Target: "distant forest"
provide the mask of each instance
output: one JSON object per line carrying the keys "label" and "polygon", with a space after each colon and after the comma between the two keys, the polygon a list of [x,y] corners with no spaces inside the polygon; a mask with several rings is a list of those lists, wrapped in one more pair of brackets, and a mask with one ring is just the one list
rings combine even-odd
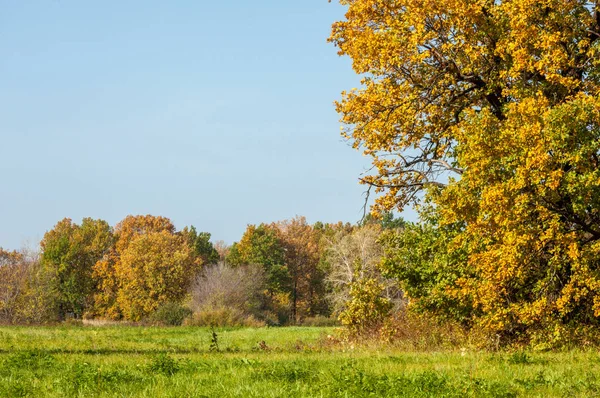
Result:
{"label": "distant forest", "polygon": [[[192,325],[246,325],[333,324],[346,321],[352,288],[367,279],[375,281],[381,290],[378,294],[390,304],[389,309],[402,307],[403,297],[397,283],[385,277],[378,267],[384,251],[380,239],[382,235],[400,232],[408,224],[389,213],[379,220],[369,217],[357,226],[341,222],[334,224],[322,223],[308,224],[304,217],[267,224],[249,225],[239,241],[230,246],[220,242],[212,243],[210,233],[197,231],[193,226],[177,231],[169,218],[152,216],[129,216],[113,227],[104,221],[85,218],[78,224],[69,219],[62,220],[43,236],[39,250],[0,251],[0,322],[11,324],[35,324],[52,323],[72,319],[100,319],[175,325],[184,323]],[[369,316],[378,321],[384,313]]]}

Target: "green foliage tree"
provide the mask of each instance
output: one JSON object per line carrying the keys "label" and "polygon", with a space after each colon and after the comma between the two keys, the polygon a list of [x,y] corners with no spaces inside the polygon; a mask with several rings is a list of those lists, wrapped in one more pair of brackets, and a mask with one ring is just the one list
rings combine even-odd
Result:
{"label": "green foliage tree", "polygon": [[202,232],[198,233],[195,227],[191,226],[190,228],[186,227],[179,233],[185,238],[189,245],[193,250],[196,256],[200,258],[203,264],[216,264],[220,259],[220,255],[211,242],[211,234],[207,232]]}
{"label": "green foliage tree", "polygon": [[358,224],[362,226],[373,224],[378,224],[384,229],[396,229],[404,227],[406,223],[404,219],[400,217],[396,217],[392,211],[386,211],[376,216],[370,213],[366,214],[365,218]]}
{"label": "green foliage tree", "polygon": [[420,223],[405,223],[402,229],[384,231],[379,240],[383,248],[383,255],[379,268],[385,277],[397,280],[410,308],[420,313],[431,314],[441,320],[457,321],[466,326],[470,325],[474,315],[473,298],[456,291],[457,280],[473,275],[474,271],[467,265],[465,248],[451,247],[455,238],[461,230],[460,225],[439,225],[439,217],[431,206],[422,209]]}
{"label": "green foliage tree", "polygon": [[258,264],[264,267],[266,275],[268,288],[271,293],[288,292],[290,284],[290,278],[289,271],[285,265],[285,251],[283,246],[274,227],[264,224],[260,224],[259,226],[249,225],[243,235],[239,242],[233,245],[226,259],[227,262],[232,265],[253,264]]}
{"label": "green foliage tree", "polygon": [[263,311],[268,314],[269,323],[278,324],[288,323],[290,317],[291,279],[289,270],[285,263],[285,249],[276,229],[273,225],[261,224],[257,226],[249,224],[239,242],[233,244],[226,257],[226,262],[232,266],[249,265],[261,265],[265,272],[267,297]]}
{"label": "green foliage tree", "polygon": [[84,218],[81,225],[74,224],[70,219],[65,219],[56,224],[54,228],[46,233],[41,243],[42,254],[41,259],[42,263],[50,273],[54,275],[58,299],[59,317],[64,318],[67,313],[71,313],[80,318],[89,307],[97,287],[96,282],[92,276],[94,264],[104,257],[112,247],[113,241],[112,229],[105,221]]}

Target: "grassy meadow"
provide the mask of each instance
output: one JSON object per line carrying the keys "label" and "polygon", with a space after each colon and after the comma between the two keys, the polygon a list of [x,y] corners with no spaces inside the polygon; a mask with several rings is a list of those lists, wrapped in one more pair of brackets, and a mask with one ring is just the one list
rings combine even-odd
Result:
{"label": "grassy meadow", "polygon": [[357,347],[332,341],[334,328],[300,327],[244,329],[216,329],[216,340],[210,328],[167,328],[111,326],[107,327],[66,327],[0,327],[0,397],[260,397],[584,397],[600,396],[600,355],[592,350],[546,353],[512,352],[495,353],[464,350],[437,352],[405,352],[390,347],[382,348]]}

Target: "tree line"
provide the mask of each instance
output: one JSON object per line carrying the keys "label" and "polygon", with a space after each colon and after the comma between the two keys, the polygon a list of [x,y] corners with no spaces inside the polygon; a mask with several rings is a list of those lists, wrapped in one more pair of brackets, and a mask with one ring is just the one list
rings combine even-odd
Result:
{"label": "tree line", "polygon": [[61,220],[43,236],[38,252],[0,250],[0,321],[8,323],[40,324],[73,318],[120,320],[136,322],[157,320],[164,321],[164,317],[181,317],[175,323],[214,324],[283,325],[335,319],[347,310],[352,286],[368,278],[386,282],[387,297],[398,302],[403,298],[393,282],[384,278],[378,268],[383,250],[378,240],[384,230],[393,230],[406,225],[401,219],[394,219],[390,212],[383,220],[371,219],[357,226],[346,222],[309,224],[303,216],[267,224],[249,225],[239,241],[228,247],[222,242],[212,243],[208,232],[199,232],[192,226],[178,231],[168,218],[148,215],[127,217],[113,227],[105,221],[85,218],[78,224],[69,219]]}

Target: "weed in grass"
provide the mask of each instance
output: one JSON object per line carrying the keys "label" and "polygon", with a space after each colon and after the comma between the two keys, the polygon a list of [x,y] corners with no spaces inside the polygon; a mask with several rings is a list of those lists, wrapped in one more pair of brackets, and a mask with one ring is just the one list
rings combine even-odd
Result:
{"label": "weed in grass", "polygon": [[362,370],[356,370],[338,379],[332,386],[332,395],[348,394],[353,397],[365,397],[369,396],[386,397],[440,397],[457,398],[467,396],[504,398],[514,398],[518,396],[516,391],[510,385],[473,378],[454,378],[446,374],[433,371],[426,371],[410,375],[396,376],[371,374]]}
{"label": "weed in grass", "polygon": [[290,363],[274,363],[266,367],[257,369],[253,375],[255,379],[263,379],[272,380],[277,382],[290,383],[295,383],[299,381],[308,381],[315,378],[315,374],[307,364],[303,362],[292,362]]}
{"label": "weed in grass", "polygon": [[515,379],[515,383],[521,386],[527,390],[530,390],[538,387],[539,386],[545,386],[550,384],[550,381],[547,379],[544,371],[540,369],[533,377],[523,378],[524,379],[519,378]]}
{"label": "weed in grass", "polygon": [[257,348],[262,351],[269,351],[270,349],[270,348],[266,343],[264,340],[262,341],[261,341],[257,344]]}
{"label": "weed in grass", "polygon": [[33,397],[35,392],[33,387],[30,381],[21,379],[8,379],[6,380],[0,380],[0,396],[8,398]]}
{"label": "weed in grass", "polygon": [[214,352],[219,352],[220,350],[219,346],[218,335],[215,330],[214,327],[211,327],[211,337],[210,342],[209,351]]}
{"label": "weed in grass", "polygon": [[28,370],[47,369],[54,365],[56,359],[49,352],[36,349],[31,350],[26,350],[17,352],[9,356],[5,361],[4,366],[10,368],[15,369]]}
{"label": "weed in grass", "polygon": [[600,396],[600,386],[598,376],[597,374],[588,371],[581,379],[579,379],[576,385],[582,391],[591,392],[595,396]]}
{"label": "weed in grass", "polygon": [[256,360],[245,358],[241,358],[240,361],[241,364],[247,366],[254,366],[261,363],[257,360]]}
{"label": "weed in grass", "polygon": [[165,353],[160,353],[152,358],[152,360],[148,368],[149,372],[161,374],[168,376],[171,376],[178,372],[181,368],[181,367],[177,360],[176,360]]}
{"label": "weed in grass", "polygon": [[464,396],[489,397],[500,398],[516,398],[518,395],[517,391],[511,386],[507,384],[478,378],[464,378],[458,381],[455,385],[452,386],[452,390],[455,392],[457,397]]}
{"label": "weed in grass", "polygon": [[407,363],[407,359],[405,356],[401,356],[397,355],[395,356],[390,356],[386,357],[386,360],[392,363],[399,364],[405,364]]}
{"label": "weed in grass", "polygon": [[437,391],[443,391],[448,384],[448,380],[447,376],[433,371],[425,371],[424,373],[418,374],[412,379],[412,383],[417,391],[426,391],[430,392]]}
{"label": "weed in grass", "polygon": [[512,364],[528,364],[532,363],[532,358],[524,351],[518,351],[511,354],[508,359],[508,362]]}
{"label": "weed in grass", "polygon": [[369,373],[361,369],[356,368],[349,372],[345,372],[334,377],[335,382],[330,385],[332,395],[336,395],[346,394],[353,397],[364,397],[368,396],[387,397],[409,396],[412,397],[426,397],[459,396],[454,394],[454,389],[448,385],[447,376],[439,374],[435,372],[429,371],[409,376],[399,376],[395,377],[388,375],[382,375]]}
{"label": "weed in grass", "polygon": [[86,362],[81,363],[77,362],[71,366],[68,372],[64,373],[63,386],[69,396],[94,392],[100,383],[100,377],[98,368]]}
{"label": "weed in grass", "polygon": [[117,390],[124,385],[131,387],[139,385],[144,381],[143,377],[133,374],[129,369],[103,369],[98,365],[86,362],[76,362],[58,372],[61,377],[54,379],[54,390],[61,396],[93,396],[97,395],[101,392],[108,392]]}
{"label": "weed in grass", "polygon": [[100,372],[99,377],[103,386],[110,387],[115,387],[121,384],[127,384],[132,383],[139,382],[143,381],[143,378],[139,376],[134,374],[129,370],[117,369],[111,369],[103,371],[104,370],[99,369]]}

